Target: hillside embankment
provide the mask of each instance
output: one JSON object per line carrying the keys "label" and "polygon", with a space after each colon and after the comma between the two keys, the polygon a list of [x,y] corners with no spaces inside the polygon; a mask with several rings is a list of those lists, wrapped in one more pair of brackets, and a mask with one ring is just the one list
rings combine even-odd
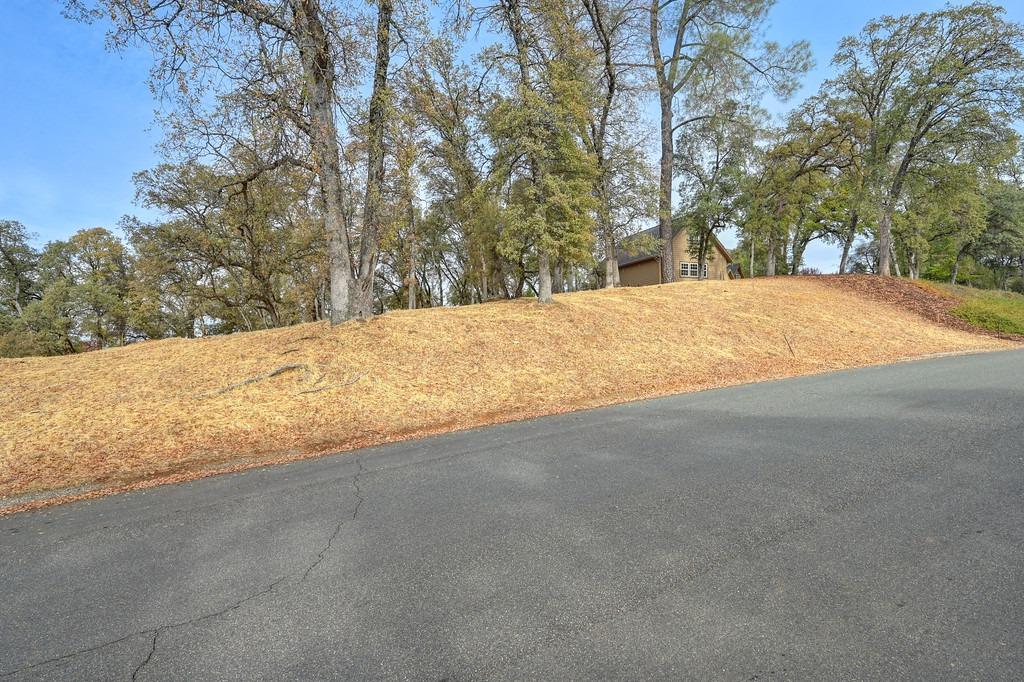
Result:
{"label": "hillside embankment", "polygon": [[0,498],[7,498],[6,510],[49,503],[53,493],[82,497],[453,430],[663,395],[895,361],[933,354],[1010,348],[1016,342],[975,333],[970,326],[931,316],[918,298],[930,294],[910,283],[861,278],[786,277],[735,281],[708,281],[558,295],[549,307],[526,299],[455,308],[393,312],[369,321],[333,326],[323,323],[198,339],[168,339],[72,356],[0,360]]}

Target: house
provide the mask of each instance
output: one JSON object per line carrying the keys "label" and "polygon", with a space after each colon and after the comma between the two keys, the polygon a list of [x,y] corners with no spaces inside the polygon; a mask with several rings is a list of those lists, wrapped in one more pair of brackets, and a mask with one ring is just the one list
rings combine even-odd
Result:
{"label": "house", "polygon": [[[638,240],[646,237],[654,246],[659,235],[657,226],[626,238],[618,263],[620,282],[622,286],[644,286],[662,283],[660,246],[631,253],[629,246],[629,239]],[[677,280],[698,279],[698,259],[696,254],[691,251],[687,231],[682,225],[674,221],[672,249],[675,262],[675,272]],[[704,275],[706,279],[720,280],[742,278],[743,274],[739,264],[734,263],[728,251],[714,235],[713,242],[708,252]]]}

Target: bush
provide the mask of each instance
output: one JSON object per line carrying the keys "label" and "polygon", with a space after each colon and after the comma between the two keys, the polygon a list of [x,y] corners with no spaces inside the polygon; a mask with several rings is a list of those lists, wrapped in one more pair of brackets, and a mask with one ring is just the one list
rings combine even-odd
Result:
{"label": "bush", "polygon": [[976,326],[997,332],[1017,334],[1024,334],[1024,298],[1018,294],[1004,292],[976,290],[967,294],[961,304],[950,312],[955,315]]}
{"label": "bush", "polygon": [[55,353],[48,335],[25,329],[0,333],[0,357],[13,358],[32,356],[51,355]]}

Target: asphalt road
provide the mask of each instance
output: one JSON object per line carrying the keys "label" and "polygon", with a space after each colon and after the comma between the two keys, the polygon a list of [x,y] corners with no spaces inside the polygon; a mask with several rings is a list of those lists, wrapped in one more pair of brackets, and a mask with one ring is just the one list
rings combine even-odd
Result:
{"label": "asphalt road", "polygon": [[418,680],[624,678],[767,680],[778,679],[1022,679],[1024,671],[1024,351],[937,359],[712,391],[488,428],[0,518],[0,679],[250,679],[401,678]]}

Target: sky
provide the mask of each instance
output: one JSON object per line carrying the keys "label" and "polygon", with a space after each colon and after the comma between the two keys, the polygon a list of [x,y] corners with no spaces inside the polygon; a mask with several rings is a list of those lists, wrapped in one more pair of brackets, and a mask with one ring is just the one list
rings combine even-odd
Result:
{"label": "sky", "polygon": [[[61,0],[0,0],[0,25],[6,28],[0,46],[0,209],[0,219],[18,220],[37,235],[37,243],[66,238],[79,229],[101,226],[113,229],[124,214],[151,215],[134,204],[133,173],[158,164],[155,148],[161,134],[153,125],[156,103],[145,81],[151,58],[144,49],[112,54],[104,46],[105,26],[76,23],[61,16]],[[784,44],[801,39],[809,40],[816,64],[791,102],[796,103],[816,91],[820,83],[832,73],[828,63],[840,38],[857,32],[870,19],[883,14],[898,14],[937,9],[946,4],[940,0],[778,0],[770,15],[766,37]],[[839,254],[834,247],[813,243],[808,250],[805,264],[827,272],[835,269]],[[1008,18],[1024,22],[1024,1],[1005,1]],[[726,246],[734,246],[733,235],[724,235]]]}

